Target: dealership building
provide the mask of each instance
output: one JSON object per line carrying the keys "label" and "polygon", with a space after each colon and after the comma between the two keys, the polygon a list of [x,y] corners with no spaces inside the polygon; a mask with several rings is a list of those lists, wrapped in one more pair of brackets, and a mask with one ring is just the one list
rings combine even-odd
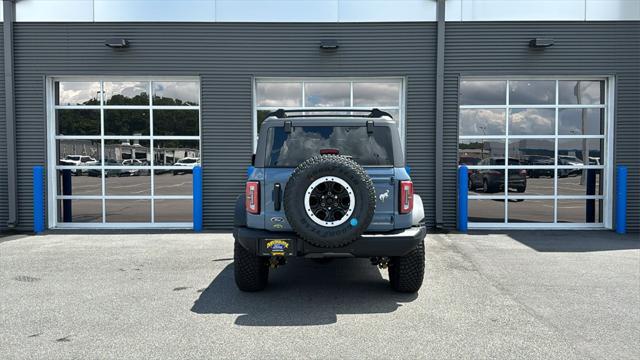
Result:
{"label": "dealership building", "polygon": [[417,194],[421,194],[429,227],[455,230],[458,217],[458,167],[464,163],[468,168],[468,212],[470,229],[613,229],[616,225],[617,167],[628,169],[626,205],[627,231],[640,231],[640,1],[632,0],[216,0],[4,0],[0,89],[0,230],[32,230],[34,218],[33,167],[44,166],[44,209],[47,228],[191,228],[193,220],[192,165],[201,164],[203,184],[202,210],[204,230],[224,231],[232,228],[234,199],[242,192],[262,120],[274,109],[381,109],[393,115]]}

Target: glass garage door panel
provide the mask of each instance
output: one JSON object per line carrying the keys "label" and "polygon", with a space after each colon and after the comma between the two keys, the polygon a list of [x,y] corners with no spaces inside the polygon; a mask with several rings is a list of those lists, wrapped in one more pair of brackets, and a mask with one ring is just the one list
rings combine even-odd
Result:
{"label": "glass garage door panel", "polygon": [[142,226],[153,224],[172,226],[191,226],[193,198],[192,189],[192,168],[200,163],[200,116],[199,81],[193,80],[119,78],[115,79],[90,79],[85,81],[56,79],[52,82],[53,105],[49,117],[55,133],[49,134],[55,153],[50,156],[56,160],[53,178],[56,188],[56,216],[57,226],[77,227]]}
{"label": "glass garage door panel", "polygon": [[561,227],[570,225],[603,226],[604,205],[607,197],[604,175],[608,167],[606,150],[607,142],[607,124],[606,81],[585,79],[564,80],[544,79],[484,79],[464,78],[460,83],[459,135],[458,156],[460,165],[465,164],[469,170],[469,222],[472,227],[476,224],[480,227],[485,225],[524,227],[530,224]]}

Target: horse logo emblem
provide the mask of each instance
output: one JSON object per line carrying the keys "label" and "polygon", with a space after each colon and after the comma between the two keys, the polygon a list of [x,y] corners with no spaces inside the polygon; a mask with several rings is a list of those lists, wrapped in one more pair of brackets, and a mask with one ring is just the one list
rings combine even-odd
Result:
{"label": "horse logo emblem", "polygon": [[389,197],[389,189],[387,189],[384,193],[380,194],[379,197],[380,201],[383,202]]}

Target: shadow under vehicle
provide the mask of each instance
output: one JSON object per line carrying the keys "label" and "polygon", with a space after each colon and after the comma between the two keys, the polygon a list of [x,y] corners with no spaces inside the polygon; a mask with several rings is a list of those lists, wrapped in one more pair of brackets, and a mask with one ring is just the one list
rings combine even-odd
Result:
{"label": "shadow under vehicle", "polygon": [[[496,193],[504,190],[504,169],[499,169],[474,169],[471,173],[469,184],[469,190],[474,191],[481,188],[484,193]],[[527,184],[527,170],[521,169],[510,169],[508,178],[508,187],[520,193],[525,193]],[[483,160],[477,165],[482,166],[505,166],[505,158],[492,157]],[[519,159],[509,158],[508,166],[516,166],[521,165]]]}

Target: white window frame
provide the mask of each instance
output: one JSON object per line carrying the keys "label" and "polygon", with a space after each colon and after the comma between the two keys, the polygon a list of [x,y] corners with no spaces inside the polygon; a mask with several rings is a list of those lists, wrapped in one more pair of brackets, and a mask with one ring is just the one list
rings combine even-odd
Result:
{"label": "white window frame", "polygon": [[[193,195],[155,195],[155,170],[184,170],[184,167],[174,166],[155,166],[154,161],[154,140],[191,140],[198,141],[200,161],[202,164],[202,142],[201,81],[199,77],[133,76],[48,76],[46,80],[47,138],[47,172],[48,195],[47,203],[48,227],[52,229],[81,228],[156,228],[179,229],[191,228],[194,222],[155,222],[155,200],[193,200]],[[103,140],[118,140],[122,139],[137,140],[148,140],[152,159],[150,166],[104,166],[68,166],[58,165],[58,157],[56,146],[56,140],[96,140],[101,142],[101,161],[105,161],[105,149]],[[198,111],[199,117],[198,136],[153,136],[153,110],[191,110]],[[100,119],[101,135],[84,135],[80,136],[56,134],[55,113],[57,109],[91,109],[100,110]],[[108,109],[143,109],[149,111],[149,135],[104,135],[104,111]],[[72,169],[100,169],[102,173],[101,179],[102,195],[76,195],[66,196],[57,194],[58,177],[57,170]],[[104,172],[110,169],[117,169],[128,170],[145,169],[150,171],[150,195],[106,195],[106,183]],[[153,83],[163,81],[189,81],[198,83],[198,106],[175,106],[153,105]],[[55,96],[54,85],[56,81],[91,82],[100,82],[100,105],[55,105]],[[104,92],[104,82],[148,82],[149,90],[149,105],[105,105]],[[66,199],[87,200],[101,200],[102,206],[102,222],[72,223],[58,222],[58,214],[57,201]],[[107,222],[106,215],[106,200],[150,200],[150,222]]]}
{"label": "white window frame", "polygon": [[[494,109],[505,110],[505,135],[458,135],[458,140],[505,140],[504,158],[509,156],[509,140],[520,139],[550,139],[555,141],[554,152],[554,165],[517,166],[518,169],[554,169],[554,195],[526,195],[510,194],[506,187],[501,195],[468,195],[468,200],[502,200],[504,204],[504,222],[468,222],[469,229],[588,229],[612,229],[614,148],[613,139],[615,119],[615,76],[587,76],[583,75],[569,76],[466,76],[462,75],[460,80],[483,81],[507,81],[505,104],[497,105],[459,105],[458,111],[465,109]],[[601,180],[603,184],[603,194],[590,196],[584,195],[558,195],[558,169],[573,169],[577,167],[557,165],[558,147],[558,139],[603,139],[604,165],[586,165],[578,168],[583,169],[598,169],[602,170]],[[558,135],[558,118],[559,110],[568,108],[591,109],[604,109],[605,123],[603,135]],[[509,114],[511,108],[515,109],[546,108],[555,110],[555,130],[554,135],[509,135]],[[523,80],[542,80],[555,81],[555,103],[547,105],[513,105],[509,104],[510,81],[520,81]],[[580,104],[566,105],[559,105],[559,82],[565,80],[596,81],[605,81],[605,103],[593,105]],[[554,204],[553,223],[522,223],[508,222],[508,199],[552,200]],[[602,223],[558,223],[558,200],[587,200],[592,199],[602,201]],[[479,169],[496,168],[496,166],[466,165],[470,170]],[[505,184],[508,184],[508,162],[505,162],[504,168],[505,174]]]}
{"label": "white window frame", "polygon": [[[399,115],[399,119],[395,119],[398,123],[398,128],[403,149],[405,148],[406,108],[406,77],[400,76],[378,77],[373,77],[254,77],[252,80],[252,98],[253,112],[252,116],[253,146],[253,152],[256,151],[258,136],[258,125],[257,112],[261,110],[274,110],[281,108],[286,110],[293,109],[302,109],[311,111],[316,110],[325,110],[332,109],[332,107],[305,107],[305,83],[317,83],[321,82],[328,83],[349,83],[350,87],[350,106],[333,107],[339,109],[368,110],[372,107],[357,107],[353,106],[353,83],[381,82],[400,83],[400,91],[398,95],[398,106],[381,106],[376,108],[383,110],[397,110]],[[298,107],[271,107],[257,106],[257,84],[260,82],[277,83],[300,83],[302,86],[302,106]]]}

